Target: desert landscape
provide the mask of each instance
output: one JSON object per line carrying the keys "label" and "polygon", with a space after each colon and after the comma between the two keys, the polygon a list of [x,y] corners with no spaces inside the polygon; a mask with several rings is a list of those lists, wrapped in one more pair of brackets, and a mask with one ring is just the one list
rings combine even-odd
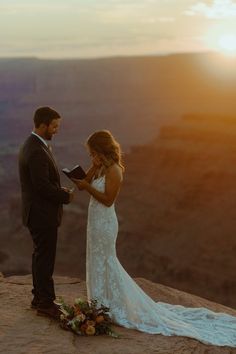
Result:
{"label": "desert landscape", "polygon": [[[51,105],[63,115],[62,129],[53,142],[53,148],[59,167],[71,167],[79,162],[86,168],[90,165],[83,142],[90,133],[98,129],[110,129],[122,144],[126,168],[123,186],[116,204],[120,228],[117,246],[120,262],[133,277],[142,277],[159,284],[197,295],[232,308],[236,306],[235,256],[236,246],[235,234],[236,224],[236,169],[235,165],[236,149],[236,123],[235,108],[236,71],[221,69],[222,58],[214,54],[184,54],[156,57],[139,57],[87,60],[0,59],[0,208],[1,229],[0,234],[0,270],[5,277],[30,274],[32,243],[28,232],[21,224],[20,193],[17,168],[17,156],[20,145],[32,130],[32,112],[40,105]],[[85,250],[88,195],[79,191],[73,203],[65,207],[63,223],[60,229],[55,275],[85,279]],[[70,185],[69,181],[62,176],[62,185]],[[206,71],[206,62],[211,69]],[[232,59],[231,69],[236,59]]]}

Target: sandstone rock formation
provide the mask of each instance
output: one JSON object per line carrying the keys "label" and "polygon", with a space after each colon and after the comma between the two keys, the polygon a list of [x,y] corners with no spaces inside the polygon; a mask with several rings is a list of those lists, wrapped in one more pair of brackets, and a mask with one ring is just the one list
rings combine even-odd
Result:
{"label": "sandstone rock formation", "polygon": [[[90,337],[79,337],[70,332],[65,331],[60,328],[58,323],[46,317],[37,316],[34,310],[30,309],[29,305],[31,300],[31,275],[23,276],[15,276],[4,278],[1,274],[0,279],[0,297],[1,303],[0,326],[0,354],[7,354],[108,354],[202,354],[236,354],[236,349],[225,347],[217,347],[200,343],[196,340],[185,337],[167,337],[160,335],[151,335],[136,331],[123,328],[115,325],[114,329],[121,335],[121,339],[114,339],[108,336]],[[191,307],[199,307],[203,306],[217,312],[225,312],[236,316],[236,311],[205,299],[158,284],[153,283],[142,278],[136,278],[137,283],[156,301],[168,302],[174,304],[179,304]],[[73,278],[57,276],[55,279],[57,296],[63,296],[66,301],[71,302],[77,297],[86,298],[86,291],[85,282],[77,278]]]}

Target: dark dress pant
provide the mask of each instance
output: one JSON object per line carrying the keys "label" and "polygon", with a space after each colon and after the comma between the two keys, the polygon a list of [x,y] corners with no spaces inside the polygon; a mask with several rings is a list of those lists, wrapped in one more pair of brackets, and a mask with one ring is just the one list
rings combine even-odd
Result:
{"label": "dark dress pant", "polygon": [[33,286],[32,293],[37,301],[42,305],[48,306],[53,303],[53,300],[55,300],[55,294],[53,276],[55,262],[57,241],[57,226],[45,226],[40,226],[34,227],[30,226],[29,229],[33,243],[32,266],[32,270]]}

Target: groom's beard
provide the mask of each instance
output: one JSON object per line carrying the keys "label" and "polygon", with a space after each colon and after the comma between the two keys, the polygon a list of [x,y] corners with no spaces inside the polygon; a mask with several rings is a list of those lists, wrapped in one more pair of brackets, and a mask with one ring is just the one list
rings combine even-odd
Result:
{"label": "groom's beard", "polygon": [[46,140],[52,140],[52,138],[54,134],[50,133],[51,132],[46,131],[44,135]]}

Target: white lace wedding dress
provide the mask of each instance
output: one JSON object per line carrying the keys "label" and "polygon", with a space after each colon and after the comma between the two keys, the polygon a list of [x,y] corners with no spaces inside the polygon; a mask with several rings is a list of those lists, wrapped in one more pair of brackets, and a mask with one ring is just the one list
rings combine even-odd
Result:
{"label": "white lace wedding dress", "polygon": [[[87,259],[86,263],[87,269],[86,275],[88,299],[96,298],[99,304],[102,303],[110,308],[110,314],[113,321],[122,326],[135,329],[152,334],[161,334],[167,336],[176,335],[194,338],[206,344],[236,347],[236,317],[221,313],[216,313],[205,308],[190,308],[179,305],[173,305],[166,303],[153,301],[136,283],[127,273],[119,262],[116,253],[116,241],[118,230],[118,224],[114,204],[110,207],[104,206],[91,196],[88,214],[87,239]],[[104,193],[105,183],[105,176],[100,176],[92,182],[93,187]]]}

